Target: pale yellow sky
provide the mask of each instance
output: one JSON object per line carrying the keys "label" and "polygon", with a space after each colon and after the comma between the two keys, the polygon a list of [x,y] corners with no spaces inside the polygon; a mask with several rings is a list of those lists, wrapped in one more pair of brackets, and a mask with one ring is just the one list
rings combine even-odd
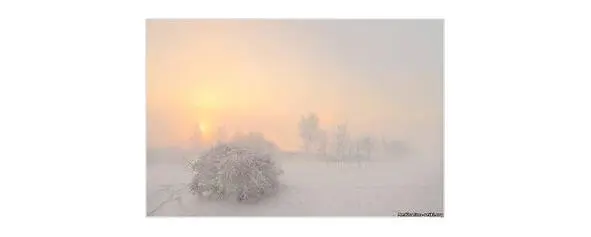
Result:
{"label": "pale yellow sky", "polygon": [[244,20],[147,20],[147,67],[148,147],[185,146],[198,122],[205,130],[206,138],[213,139],[216,128],[223,125],[230,132],[260,132],[283,148],[293,150],[300,146],[297,125],[301,115],[314,112],[319,115],[322,128],[331,131],[337,123],[348,122],[352,135],[369,135],[394,139],[420,139],[431,136],[439,136],[443,128],[443,20],[302,20],[298,21]]}

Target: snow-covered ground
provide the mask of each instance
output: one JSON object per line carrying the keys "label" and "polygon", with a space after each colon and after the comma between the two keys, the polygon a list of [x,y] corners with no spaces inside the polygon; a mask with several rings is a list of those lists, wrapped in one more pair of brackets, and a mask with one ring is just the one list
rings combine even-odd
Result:
{"label": "snow-covered ground", "polygon": [[228,201],[216,201],[202,200],[190,194],[183,185],[190,181],[191,175],[187,165],[178,159],[153,161],[149,159],[147,165],[147,211],[149,216],[392,216],[399,212],[443,212],[443,163],[441,157],[418,156],[401,159],[388,157],[360,163],[345,163],[329,162],[299,155],[279,158],[279,164],[285,172],[281,178],[283,186],[279,194],[255,204],[240,204]]}

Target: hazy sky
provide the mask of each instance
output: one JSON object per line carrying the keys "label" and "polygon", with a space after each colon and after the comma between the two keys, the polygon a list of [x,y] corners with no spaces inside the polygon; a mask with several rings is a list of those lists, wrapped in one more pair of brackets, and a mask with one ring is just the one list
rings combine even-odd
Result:
{"label": "hazy sky", "polygon": [[206,139],[214,139],[217,127],[224,126],[228,132],[260,132],[284,149],[297,149],[300,145],[297,125],[301,115],[313,112],[318,114],[322,128],[332,132],[337,123],[347,122],[353,136],[372,136],[380,138],[414,141],[430,140],[442,143],[443,114],[443,20],[203,20],[147,20],[147,65],[148,147],[185,146],[197,123],[201,124]]}

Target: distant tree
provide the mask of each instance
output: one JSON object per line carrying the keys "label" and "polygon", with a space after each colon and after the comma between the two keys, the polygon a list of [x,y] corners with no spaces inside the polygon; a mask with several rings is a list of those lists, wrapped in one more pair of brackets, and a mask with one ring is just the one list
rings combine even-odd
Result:
{"label": "distant tree", "polygon": [[349,146],[348,148],[348,143],[349,137],[347,129],[347,124],[340,124],[342,125],[337,125],[337,127],[335,137],[336,154],[337,158],[343,159],[347,154],[348,156],[347,152],[351,152]]}
{"label": "distant tree", "polygon": [[400,157],[405,155],[409,153],[410,149],[408,145],[405,142],[401,141],[387,141],[386,139],[382,138],[382,151],[384,154],[393,155]]}
{"label": "distant tree", "polygon": [[366,159],[370,159],[372,154],[372,149],[373,151],[374,145],[373,140],[369,137],[365,137],[358,142],[358,152]]}
{"label": "distant tree", "polygon": [[302,140],[304,152],[310,152],[316,140],[318,134],[319,126],[318,128],[319,121],[318,117],[315,113],[311,113],[306,117],[302,116],[300,121],[298,125],[299,129],[299,134]]}

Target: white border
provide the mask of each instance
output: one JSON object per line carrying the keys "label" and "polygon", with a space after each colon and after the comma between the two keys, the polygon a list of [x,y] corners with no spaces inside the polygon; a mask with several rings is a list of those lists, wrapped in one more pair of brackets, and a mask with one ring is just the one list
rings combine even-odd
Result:
{"label": "white border", "polygon": [[[0,80],[2,159],[0,178],[3,189],[2,236],[58,234],[62,236],[104,236],[108,235],[167,236],[252,233],[245,229],[259,228],[272,235],[372,235],[387,231],[401,235],[444,235],[471,234],[496,236],[552,234],[557,235],[584,234],[583,224],[589,210],[588,175],[590,121],[588,101],[589,55],[588,7],[568,1],[552,4],[535,1],[410,1],[403,3],[392,1],[332,1],[222,1],[205,2],[191,1],[93,1],[14,1],[1,3]],[[251,17],[274,18],[311,17],[347,18],[351,17],[446,18],[446,202],[444,219],[338,218],[311,222],[312,218],[248,219],[165,218],[145,219],[145,185],[144,18],[197,17]]]}

